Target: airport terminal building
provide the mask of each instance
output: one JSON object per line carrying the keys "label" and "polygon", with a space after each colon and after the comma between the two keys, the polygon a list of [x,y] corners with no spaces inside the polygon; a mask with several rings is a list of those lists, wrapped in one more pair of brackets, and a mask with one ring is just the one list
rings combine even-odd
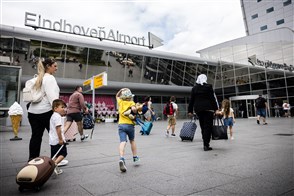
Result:
{"label": "airport terminal building", "polygon": [[[269,104],[269,115],[274,114],[273,107],[276,102],[281,106],[283,102],[288,102],[294,107],[294,97],[293,28],[284,27],[250,35],[198,51],[200,57],[165,52],[142,47],[138,43],[144,38],[131,38],[138,46],[120,43],[116,43],[106,40],[90,37],[40,29],[14,27],[1,24],[1,41],[0,48],[3,55],[10,57],[10,64],[22,67],[22,74],[20,84],[22,89],[26,80],[36,74],[35,64],[36,58],[55,58],[58,64],[58,70],[55,76],[60,87],[62,98],[67,99],[76,85],[82,85],[85,80],[103,72],[107,73],[108,81],[106,86],[95,90],[95,104],[104,100],[114,108],[116,104],[114,98],[117,91],[123,87],[129,87],[136,96],[134,100],[142,102],[146,95],[152,96],[154,109],[161,116],[163,106],[172,94],[176,96],[180,111],[180,118],[185,118],[187,114],[187,105],[189,101],[190,92],[199,74],[206,74],[208,78],[208,83],[212,84],[219,102],[226,98],[230,99],[235,112],[238,118],[238,110],[241,103],[246,105],[246,117],[255,117],[254,101],[260,93],[266,98]],[[87,101],[91,102],[92,96],[89,91],[85,96]],[[12,105],[9,101],[8,92],[2,102]],[[13,91],[7,86],[5,91]],[[291,2],[292,10],[293,14],[293,6]]]}

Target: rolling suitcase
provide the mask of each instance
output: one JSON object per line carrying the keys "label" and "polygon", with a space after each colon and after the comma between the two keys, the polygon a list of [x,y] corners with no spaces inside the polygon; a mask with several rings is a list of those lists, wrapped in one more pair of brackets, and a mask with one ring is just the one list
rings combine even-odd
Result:
{"label": "rolling suitcase", "polygon": [[41,156],[33,159],[26,164],[18,173],[16,177],[16,182],[19,186],[19,191],[21,192],[25,189],[33,189],[37,191],[39,191],[42,185],[47,182],[48,178],[49,179],[53,172],[55,168],[55,163],[53,160],[57,155],[63,147],[65,145],[62,145],[58,151],[54,156],[52,159],[46,156]]}
{"label": "rolling suitcase", "polygon": [[190,119],[192,120],[189,122],[184,122],[182,129],[181,129],[179,137],[180,137],[182,141],[186,140],[190,140],[191,142],[193,141],[197,126],[196,123],[196,116],[194,116],[194,117]]}
{"label": "rolling suitcase", "polygon": [[[76,136],[78,133],[78,129],[77,125],[75,121],[74,120],[68,130],[64,133],[65,138],[67,142],[71,142],[76,141]],[[65,117],[65,121],[66,123],[66,119]]]}

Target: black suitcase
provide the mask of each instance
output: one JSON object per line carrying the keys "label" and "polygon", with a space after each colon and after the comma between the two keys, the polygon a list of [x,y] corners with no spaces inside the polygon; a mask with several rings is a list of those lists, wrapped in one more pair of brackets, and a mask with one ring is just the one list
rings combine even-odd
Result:
{"label": "black suitcase", "polygon": [[196,116],[194,116],[191,120],[190,122],[184,122],[183,126],[180,132],[180,135],[179,135],[182,140],[182,141],[187,140],[193,141],[197,126],[196,123]]}
{"label": "black suitcase", "polygon": [[52,158],[52,159],[46,156],[41,156],[33,159],[26,164],[18,173],[16,177],[16,182],[19,186],[19,191],[21,192],[25,189],[33,189],[37,191],[39,191],[42,185],[45,184],[52,174],[55,168],[55,163],[53,160],[57,155],[60,151],[64,145],[62,145],[56,154]]}

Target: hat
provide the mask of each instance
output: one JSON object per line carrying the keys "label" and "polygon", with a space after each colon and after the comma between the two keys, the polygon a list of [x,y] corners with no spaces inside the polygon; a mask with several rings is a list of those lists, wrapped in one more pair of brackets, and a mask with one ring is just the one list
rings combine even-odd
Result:
{"label": "hat", "polygon": [[121,94],[120,98],[122,99],[126,99],[134,97],[136,95],[132,94],[133,93],[129,90],[131,89],[126,89],[122,91]]}

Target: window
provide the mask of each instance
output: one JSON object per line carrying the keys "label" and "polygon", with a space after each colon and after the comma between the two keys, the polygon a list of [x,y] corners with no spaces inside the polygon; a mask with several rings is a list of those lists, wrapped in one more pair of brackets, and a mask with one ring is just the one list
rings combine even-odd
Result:
{"label": "window", "polygon": [[263,25],[265,26],[260,27],[261,32],[262,31],[267,29],[267,25]]}
{"label": "window", "polygon": [[276,21],[276,24],[279,25],[284,23],[284,19],[283,19]]}
{"label": "window", "polygon": [[266,11],[266,13],[269,13],[274,11],[274,8],[272,6],[270,9],[269,7]]}
{"label": "window", "polygon": [[250,17],[253,19],[258,18],[258,14],[255,14]]}
{"label": "window", "polygon": [[282,3],[284,4],[282,5],[287,6],[289,5],[293,2],[290,0],[288,0]]}

